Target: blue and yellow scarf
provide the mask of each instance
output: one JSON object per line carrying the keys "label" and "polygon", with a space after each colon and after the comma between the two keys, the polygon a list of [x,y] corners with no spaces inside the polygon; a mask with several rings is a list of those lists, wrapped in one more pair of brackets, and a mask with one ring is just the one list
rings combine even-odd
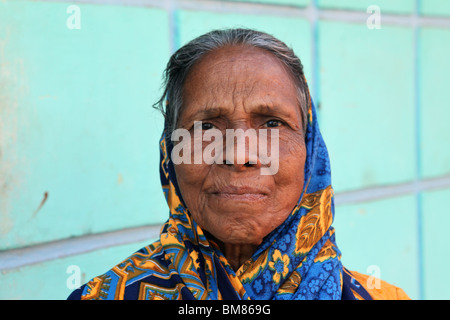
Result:
{"label": "blue and yellow scarf", "polygon": [[178,188],[173,165],[170,159],[172,145],[168,136],[164,132],[160,141],[161,162],[160,167],[160,174],[162,186],[169,208],[169,218],[161,229],[159,240],[143,248],[101,276],[96,277],[72,294],[70,298],[93,299],[171,299],[246,300],[250,299],[277,300],[324,299],[332,300],[349,299],[370,299],[370,295],[363,288],[341,264],[341,254],[336,244],[335,233],[332,223],[334,216],[334,197],[331,181],[330,164],[327,149],[320,133],[313,103],[309,99],[306,139],[307,156],[305,166],[305,181],[302,194],[295,207],[284,223],[267,236],[250,259],[235,272],[231,267],[217,245],[209,239],[193,219],[183,202]]}

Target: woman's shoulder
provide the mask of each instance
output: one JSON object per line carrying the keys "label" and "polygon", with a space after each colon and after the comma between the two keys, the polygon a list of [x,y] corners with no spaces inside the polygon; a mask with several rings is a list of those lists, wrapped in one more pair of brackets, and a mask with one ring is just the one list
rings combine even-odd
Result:
{"label": "woman's shoulder", "polygon": [[410,300],[409,296],[400,288],[387,282],[373,276],[364,274],[354,271],[348,271],[351,275],[367,292],[373,300]]}
{"label": "woman's shoulder", "polygon": [[72,292],[67,300],[104,300],[120,300],[125,299],[129,296],[138,296],[140,288],[139,284],[146,279],[164,272],[166,268],[164,264],[164,255],[158,241],[140,249],[118,264],[103,274],[95,277],[88,282],[84,284],[78,289]]}

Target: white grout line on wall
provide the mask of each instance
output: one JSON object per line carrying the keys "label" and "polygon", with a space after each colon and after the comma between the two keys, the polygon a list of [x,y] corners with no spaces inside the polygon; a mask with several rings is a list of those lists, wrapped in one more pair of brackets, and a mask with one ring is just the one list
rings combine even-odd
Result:
{"label": "white grout line on wall", "polygon": [[421,147],[422,143],[421,135],[422,131],[421,107],[420,65],[421,61],[420,56],[420,43],[421,39],[420,34],[421,27],[419,22],[420,2],[422,0],[415,0],[415,9],[412,21],[413,22],[414,40],[413,53],[414,51],[414,103],[415,151],[415,193],[416,209],[417,251],[417,276],[418,294],[419,298],[423,300],[424,296],[424,259],[423,214],[423,195],[420,190],[420,186],[422,175],[422,155],[423,151]]}
{"label": "white grout line on wall", "polygon": [[90,235],[86,235],[67,239],[59,240],[23,248],[9,250],[0,252],[0,272],[11,270],[30,265],[41,263],[47,261],[69,257],[78,255],[102,249],[140,242],[148,240],[149,242],[160,237],[159,236],[161,225],[152,225],[133,228]]}
{"label": "white grout line on wall", "polygon": [[450,186],[450,175],[441,177],[417,181],[417,180],[408,183],[376,187],[353,191],[343,192],[337,193],[335,197],[335,205],[344,205],[357,203],[374,201],[411,194],[412,195],[422,192],[430,191],[449,188]]}
{"label": "white grout line on wall", "polygon": [[166,11],[168,12],[169,20],[169,33],[170,53],[171,55],[177,50],[178,42],[177,22],[176,17],[176,7],[173,0],[167,0],[166,2],[165,0],[166,6]]}
{"label": "white grout line on wall", "polygon": [[[381,21],[383,25],[410,27],[414,27],[417,25],[424,27],[429,27],[450,28],[450,18],[430,17],[410,15],[397,15],[390,13],[384,13],[381,7]],[[319,10],[319,19],[325,20],[355,23],[366,23],[369,14],[359,11],[347,11],[327,10]]]}
{"label": "white grout line on wall", "polygon": [[[46,2],[69,3],[105,5],[115,5],[141,7],[150,7],[163,9],[169,12],[174,9],[203,11],[207,11],[219,13],[230,13],[260,15],[269,15],[287,17],[297,17],[309,20],[314,19],[311,14],[310,6],[306,7],[300,7],[284,5],[238,2],[203,0],[172,0],[168,1],[154,0],[49,0],[42,0]],[[413,27],[417,24],[424,27],[450,28],[450,17],[432,16],[417,16],[413,13],[409,14],[404,14],[386,13],[381,6],[381,17],[383,25]],[[370,14],[360,10],[353,10],[329,9],[317,8],[318,19],[323,20],[353,23],[363,23],[365,24]]]}

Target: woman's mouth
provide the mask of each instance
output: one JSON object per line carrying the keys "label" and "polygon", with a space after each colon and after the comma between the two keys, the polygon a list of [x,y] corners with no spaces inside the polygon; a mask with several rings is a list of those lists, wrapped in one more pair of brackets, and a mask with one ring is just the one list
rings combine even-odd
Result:
{"label": "woman's mouth", "polygon": [[210,194],[217,197],[229,200],[242,201],[259,201],[264,199],[268,197],[268,192],[264,190],[248,186],[235,186],[229,185],[227,186],[219,187],[214,189],[210,191]]}

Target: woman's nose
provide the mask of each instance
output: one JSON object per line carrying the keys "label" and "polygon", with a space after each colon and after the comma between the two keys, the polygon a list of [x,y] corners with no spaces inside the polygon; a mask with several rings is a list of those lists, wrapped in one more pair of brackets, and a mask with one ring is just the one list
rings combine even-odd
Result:
{"label": "woman's nose", "polygon": [[226,131],[224,145],[224,164],[234,168],[239,171],[245,170],[247,168],[256,168],[258,169],[262,166],[258,156],[258,136],[255,129],[248,128],[246,129],[239,128],[241,129],[227,129]]}

